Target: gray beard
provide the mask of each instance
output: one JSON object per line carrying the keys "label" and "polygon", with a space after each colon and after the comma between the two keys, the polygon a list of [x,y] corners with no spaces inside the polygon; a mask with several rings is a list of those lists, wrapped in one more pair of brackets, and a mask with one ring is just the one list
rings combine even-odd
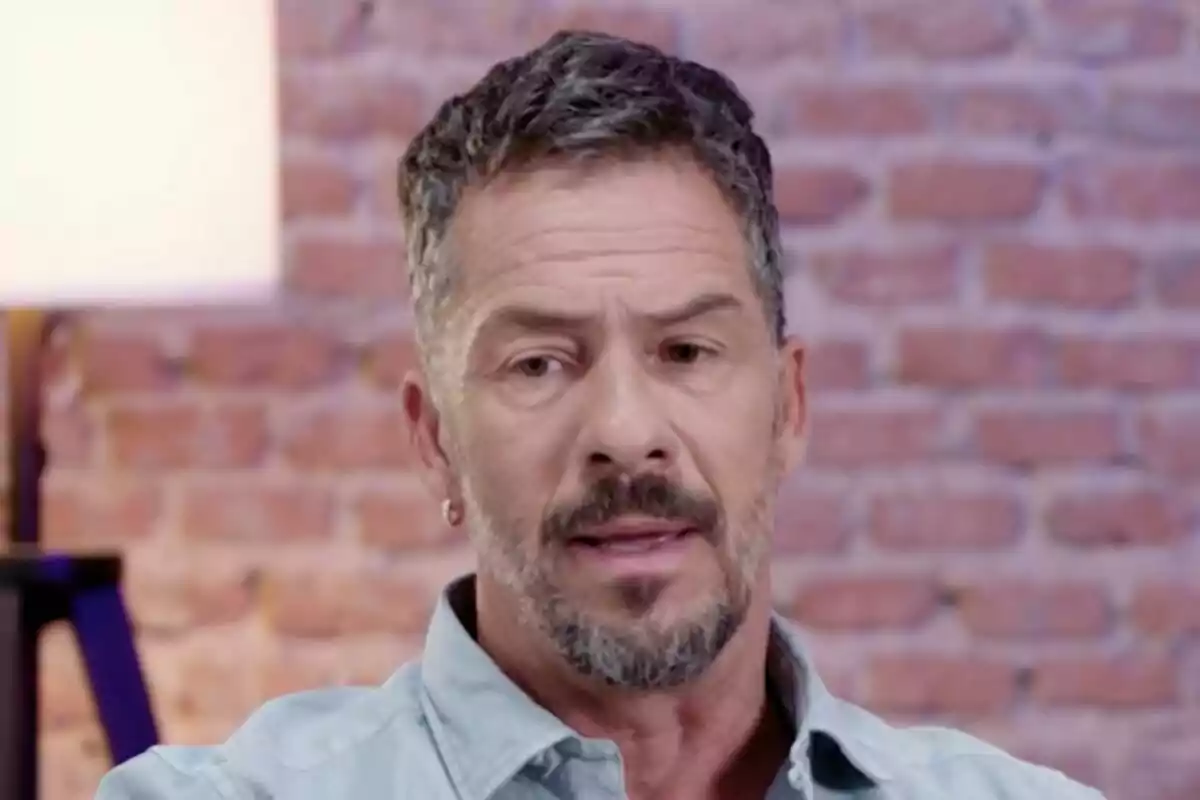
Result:
{"label": "gray beard", "polygon": [[561,600],[542,608],[537,621],[561,657],[582,676],[600,681],[607,685],[631,690],[648,691],[673,689],[693,682],[706,672],[738,630],[745,617],[745,604],[717,601],[698,618],[677,622],[668,629],[646,630],[631,630],[595,623]]}
{"label": "gray beard", "polygon": [[[667,584],[649,580],[630,581],[617,588],[631,619],[623,623],[604,623],[593,618],[560,590],[553,578],[506,539],[488,535],[480,542],[487,556],[479,559],[479,568],[517,595],[523,624],[540,631],[560,658],[579,674],[609,686],[641,691],[668,690],[692,683],[709,669],[745,621],[751,600],[753,580],[770,544],[766,535],[747,540],[732,559],[721,590],[709,596],[705,605],[664,626],[636,619],[650,611]],[[764,506],[759,508],[753,523],[762,524],[766,517]],[[482,518],[476,531],[490,531]]]}
{"label": "gray beard", "polygon": [[[672,689],[691,683],[706,672],[742,626],[749,609],[754,581],[769,548],[773,505],[769,494],[764,493],[743,524],[754,535],[742,540],[737,552],[726,553],[727,565],[723,590],[710,596],[699,611],[663,627],[635,619],[650,610],[666,585],[653,581],[630,581],[619,588],[623,602],[633,619],[624,624],[603,624],[573,604],[542,565],[523,550],[518,539],[500,534],[492,516],[484,514],[470,482],[464,482],[466,509],[472,537],[480,554],[479,568],[518,597],[522,622],[540,631],[563,660],[581,675],[611,686],[643,691]],[[780,465],[772,463],[767,482],[773,485]]]}

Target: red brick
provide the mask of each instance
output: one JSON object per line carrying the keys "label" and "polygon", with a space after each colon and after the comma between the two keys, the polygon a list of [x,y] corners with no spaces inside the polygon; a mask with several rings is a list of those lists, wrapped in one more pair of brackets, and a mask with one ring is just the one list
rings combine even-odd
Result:
{"label": "red brick", "polygon": [[887,250],[880,248],[814,252],[808,261],[813,275],[833,299],[857,305],[878,306],[898,306],[922,303],[945,303],[953,300],[958,294],[957,252],[952,246],[905,248]]}
{"label": "red brick", "polygon": [[299,389],[314,387],[330,380],[333,375],[339,352],[339,344],[330,332],[292,324],[257,324],[207,327],[194,332],[190,364],[190,373],[198,382],[215,387]]}
{"label": "red brick", "polygon": [[1066,132],[1085,131],[1093,124],[1094,112],[1086,93],[1074,87],[1050,87],[1001,84],[966,86],[950,97],[950,116],[953,127],[963,133],[975,136],[1011,136],[1044,139]]}
{"label": "red brick", "polygon": [[1089,388],[1132,389],[1168,389],[1195,386],[1200,376],[1200,340],[1164,335],[1139,335],[1133,336],[1098,338],[1084,337],[1067,337],[1061,342],[1058,353],[1059,373],[1068,385]]}
{"label": "red brick", "polygon": [[1161,306],[1168,308],[1193,308],[1200,307],[1200,251],[1173,253],[1156,262],[1153,275],[1154,279],[1156,299]]}
{"label": "red brick", "polygon": [[358,187],[349,170],[330,157],[287,154],[283,159],[281,180],[282,210],[285,220],[289,221],[308,218],[344,217],[352,213],[356,199]]}
{"label": "red brick", "polygon": [[364,29],[370,18],[362,13],[367,6],[354,0],[326,0],[315,5],[307,0],[281,0],[276,12],[278,47],[285,61],[345,55],[361,49]]}
{"label": "red brick", "polygon": [[922,221],[963,224],[1014,221],[1031,216],[1040,205],[1046,182],[1044,172],[1032,164],[945,159],[910,162],[898,165],[891,170],[886,204],[893,218],[903,222]]}
{"label": "red brick", "polygon": [[1050,660],[1035,666],[1032,672],[1031,694],[1036,703],[1049,706],[1081,706],[1114,709],[1169,706],[1177,694],[1175,666],[1169,660],[1146,656],[1123,658],[1076,657]]}
{"label": "red brick", "polygon": [[631,6],[615,7],[576,4],[563,7],[549,7],[525,0],[499,0],[463,13],[434,3],[402,3],[386,4],[380,7],[373,25],[374,33],[391,49],[426,56],[461,56],[491,60],[515,55],[540,44],[559,29],[602,31],[648,43],[670,51],[677,51],[680,23],[676,12]]}
{"label": "red brick", "polygon": [[983,410],[977,413],[974,426],[975,443],[981,456],[987,459],[1019,466],[1050,466],[1113,461],[1122,454],[1118,417],[1114,412],[1088,407],[1067,410],[1029,409],[1003,409]]}
{"label": "red brick", "polygon": [[327,487],[310,483],[294,483],[242,477],[230,478],[185,484],[182,489],[180,530],[184,536],[198,540],[261,541],[284,543],[332,538],[334,522],[334,498]]}
{"label": "red brick", "polygon": [[1200,163],[1194,160],[1176,160],[1159,159],[1152,161],[1094,161],[1075,163],[1068,168],[1064,177],[1067,205],[1073,215],[1086,219],[1120,219],[1145,223],[1200,222]]}
{"label": "red brick", "polygon": [[529,14],[533,4],[527,0],[495,0],[486,4],[474,4],[466,14],[454,6],[421,0],[401,3],[392,2],[377,4],[371,20],[371,40],[386,50],[423,57],[464,56],[473,59],[492,60],[514,56],[517,51],[528,47],[530,35],[521,31],[530,27]]}
{"label": "red brick", "polygon": [[65,623],[57,623],[44,629],[39,640],[40,671],[39,676],[39,722],[46,730],[59,730],[94,724],[96,720],[96,711],[78,645],[72,629]]}
{"label": "red brick", "polygon": [[987,293],[990,299],[1046,307],[1061,307],[1088,310],[1105,310],[1126,307],[1135,302],[1141,273],[1140,264],[1133,254],[1119,247],[1096,245],[1071,247],[1029,242],[1008,241],[988,246],[984,253],[984,276]]}
{"label": "red brick", "polygon": [[689,57],[722,68],[746,66],[768,66],[782,61],[799,59],[823,61],[835,58],[841,50],[843,23],[835,3],[814,1],[798,6],[794,4],[762,5],[749,15],[743,7],[712,4],[699,6],[688,12],[692,29],[689,38]]}
{"label": "red brick", "polygon": [[1106,490],[1064,492],[1053,499],[1046,513],[1046,526],[1051,537],[1065,544],[1080,547],[1142,546],[1163,546],[1177,542],[1186,532],[1184,521],[1168,496],[1150,489],[1110,489]]}
{"label": "red brick", "polygon": [[1164,89],[1145,90],[1135,89],[1118,89],[1109,98],[1107,112],[1108,127],[1114,134],[1143,143],[1159,145],[1188,145],[1200,140],[1200,92],[1192,90]]}
{"label": "red brick", "polygon": [[815,342],[806,348],[804,371],[807,386],[811,390],[865,388],[869,381],[869,353],[867,343],[851,340],[828,340]]}
{"label": "red brick", "polygon": [[[80,339],[79,329],[84,327],[80,322],[76,322],[71,315],[65,313],[57,315],[51,311],[46,322],[48,330],[43,343],[41,368],[45,385],[49,387],[62,386],[64,381],[72,378],[72,361],[74,344]],[[4,335],[0,333],[0,342],[4,342]],[[0,321],[5,316],[0,310]]]}
{"label": "red brick", "polygon": [[168,404],[114,406],[109,409],[106,422],[110,462],[117,466],[144,469],[222,467],[248,467],[260,464],[266,453],[268,442],[266,411],[262,406],[254,404],[226,404],[206,406],[182,401]]}
{"label": "red brick", "polygon": [[818,409],[812,415],[812,438],[808,456],[814,465],[849,468],[901,464],[933,456],[938,449],[941,432],[941,423],[937,411],[931,408],[840,408]]}
{"label": "red brick", "polygon": [[977,657],[924,653],[880,654],[869,659],[867,674],[867,706],[881,713],[932,714],[961,713],[976,715],[1000,712],[1009,708],[1015,700],[1018,674],[1014,666]]}
{"label": "red brick", "polygon": [[599,31],[654,45],[668,52],[679,52],[680,21],[675,11],[630,7],[605,7],[576,5],[561,8],[540,8],[523,19],[518,27],[519,45],[528,48],[536,47],[559,30],[568,29]]}
{"label": "red brick", "polygon": [[372,384],[384,389],[399,389],[407,373],[418,368],[419,362],[415,337],[410,330],[390,333],[371,343],[367,349],[364,360],[367,375]]}
{"label": "red brick", "polygon": [[1174,477],[1200,477],[1200,412],[1191,409],[1173,410],[1147,412],[1140,421],[1139,428],[1140,452],[1143,463],[1153,470]]}
{"label": "red brick", "polygon": [[940,551],[996,550],[1012,545],[1020,536],[1023,524],[1019,506],[1015,498],[1001,491],[985,490],[945,490],[932,489],[921,491],[891,491],[880,493],[871,500],[868,524],[873,542],[887,550]]}
{"label": "red brick", "polygon": [[337,646],[341,641],[331,642],[303,640],[285,640],[276,644],[259,665],[260,698],[264,701],[295,693],[338,686],[345,683],[343,666],[337,654]]}
{"label": "red brick", "polygon": [[439,504],[424,487],[406,482],[362,490],[352,500],[350,510],[361,541],[369,546],[385,550],[410,551],[437,550],[464,543],[465,537],[463,530],[449,527],[441,516]]}
{"label": "red brick", "polygon": [[1074,781],[1093,787],[1102,786],[1104,773],[1102,757],[1096,748],[1084,743],[1064,742],[1053,743],[1038,741],[1038,734],[1033,734],[1024,742],[1018,741],[1005,749],[1018,759],[1059,771]]}
{"label": "red brick", "polygon": [[1167,636],[1172,637],[1200,633],[1200,580],[1171,582],[1163,580],[1137,586],[1130,611],[1130,618],[1135,628],[1141,633],[1153,636]]}
{"label": "red brick", "polygon": [[1112,0],[1051,0],[1042,6],[1041,49],[1051,55],[1095,65],[1125,61],[1165,57],[1178,53],[1182,46],[1185,23],[1176,10],[1165,5],[1116,2]]}
{"label": "red brick", "polygon": [[851,214],[863,204],[869,192],[869,185],[866,179],[852,169],[838,166],[793,166],[781,166],[775,174],[774,184],[775,200],[782,221],[802,225],[817,225],[835,222]]}
{"label": "red brick", "polygon": [[861,86],[819,83],[791,87],[783,92],[781,98],[787,109],[785,124],[788,130],[803,135],[826,137],[885,137],[917,134],[930,130],[934,123],[930,99],[912,87],[895,85]]}
{"label": "red brick", "polygon": [[[1193,637],[1180,637],[1180,641],[1174,654],[1179,665],[1179,697],[1185,706],[1195,707],[1200,699],[1200,646]],[[1190,732],[1191,742],[1178,743],[1177,751],[1181,755],[1186,751],[1194,753],[1200,744],[1200,720],[1193,718]]]}
{"label": "red brick", "polygon": [[282,453],[289,463],[300,468],[337,471],[405,468],[413,464],[407,422],[398,403],[341,403],[295,409],[284,426],[281,438]]}
{"label": "red brick", "polygon": [[123,479],[115,476],[107,477],[102,474],[93,476],[68,478],[59,473],[52,473],[43,485],[44,504],[43,531],[44,542],[50,546],[73,548],[125,543],[150,538],[159,526],[164,510],[163,490],[159,482],[142,479]]}
{"label": "red brick", "polygon": [[260,666],[260,695],[263,701],[295,692],[341,685],[379,685],[401,665],[419,655],[418,651],[405,641],[391,638],[369,637],[342,638],[334,642],[299,640],[281,642],[272,648]]}
{"label": "red brick", "polygon": [[912,629],[930,620],[937,610],[939,600],[938,587],[930,578],[878,574],[840,577],[819,577],[805,581],[794,598],[790,608],[790,615],[804,625],[814,629],[841,630]]}
{"label": "red brick", "polygon": [[128,556],[125,583],[126,600],[139,633],[174,635],[210,626],[226,625],[248,617],[256,606],[258,585],[256,568],[245,559],[223,549],[199,550],[173,545],[159,550],[141,550]]}
{"label": "red brick", "polygon": [[184,746],[211,746],[211,742],[223,742],[232,736],[239,728],[243,727],[248,714],[244,713],[230,718],[182,716],[173,714],[163,716],[161,737],[165,741]]}
{"label": "red brick", "polygon": [[368,216],[376,220],[380,220],[390,229],[396,228],[402,218],[399,200],[399,190],[397,180],[397,164],[398,154],[390,149],[386,148],[375,152],[365,159],[367,174],[364,180],[363,192],[365,196],[362,202]]}
{"label": "red brick", "polygon": [[957,593],[959,610],[964,626],[976,637],[998,639],[1087,638],[1103,636],[1111,629],[1112,614],[1105,586],[1098,582],[1064,581],[1052,583],[1013,579],[990,581],[965,587]]}
{"label": "red brick", "polygon": [[253,663],[254,655],[249,641],[222,639],[228,646],[215,647],[205,640],[197,640],[183,647],[173,663],[178,679],[176,691],[172,692],[165,710],[182,716],[203,718],[249,716],[257,704],[254,670],[247,667]]}
{"label": "red brick", "polygon": [[1000,56],[1010,52],[1016,44],[1019,31],[1016,13],[1005,4],[983,0],[959,0],[955,2],[931,2],[920,0],[916,2],[893,3],[866,12],[861,22],[865,49],[870,57],[902,57],[936,61],[985,58]]}
{"label": "red brick", "polygon": [[1183,739],[1168,742],[1146,743],[1141,748],[1146,752],[1137,752],[1124,760],[1115,787],[1110,793],[1109,797],[1152,798],[1156,800],[1194,800],[1200,796],[1200,761],[1195,758],[1197,741]]}
{"label": "red brick", "polygon": [[408,296],[408,287],[403,248],[399,242],[386,240],[324,236],[312,236],[296,240],[291,248],[286,284],[296,294],[322,299],[366,299],[393,302]]}
{"label": "red brick", "polygon": [[811,486],[804,479],[804,470],[799,470],[785,481],[776,499],[773,552],[784,557],[796,555],[827,554],[842,552],[846,546],[850,535],[848,508],[848,499],[843,492]]}
{"label": "red brick", "polygon": [[160,391],[176,387],[178,374],[159,334],[147,331],[106,331],[93,328],[84,330],[78,340],[77,348],[79,368],[84,390],[90,394]]}
{"label": "red brick", "polygon": [[333,565],[319,568],[271,569],[265,575],[264,602],[268,625],[278,634],[303,638],[323,639],[336,636],[375,633],[403,635],[420,635],[426,628],[435,598],[428,589],[389,572],[390,567],[357,568]]}
{"label": "red brick", "polygon": [[430,115],[423,92],[415,82],[382,71],[296,72],[284,70],[280,85],[280,113],[283,132],[311,139],[339,142],[378,138],[407,141],[426,124]]}
{"label": "red brick", "polygon": [[93,796],[100,781],[112,767],[102,733],[98,726],[90,725],[51,732],[44,737],[39,758],[39,796],[41,800],[76,800]]}
{"label": "red brick", "polygon": [[351,685],[379,685],[395,673],[399,665],[404,664],[419,657],[422,644],[418,637],[399,638],[395,637],[380,638],[367,636],[358,639],[344,640],[337,649],[338,658],[343,666],[345,678]]}
{"label": "red brick", "polygon": [[[43,409],[41,432],[49,465],[56,467],[84,467],[92,464],[96,461],[97,425],[89,407],[82,403],[69,401],[63,404],[51,403]],[[7,452],[7,444],[1,450]],[[1,403],[0,408],[8,412]]]}
{"label": "red brick", "polygon": [[897,338],[897,378],[898,382],[943,388],[1032,387],[1046,382],[1047,344],[1044,335],[1031,328],[988,329],[954,326],[950,327],[925,327],[902,329]]}

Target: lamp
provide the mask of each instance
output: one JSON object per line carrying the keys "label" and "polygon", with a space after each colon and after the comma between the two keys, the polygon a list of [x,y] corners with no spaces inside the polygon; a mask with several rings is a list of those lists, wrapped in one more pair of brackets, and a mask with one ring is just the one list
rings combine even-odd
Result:
{"label": "lamp", "polygon": [[131,635],[126,650],[99,623],[129,626],[117,589],[121,562],[116,554],[50,554],[38,548],[42,451],[39,429],[42,350],[50,312],[79,307],[259,302],[271,298],[279,270],[278,147],[275,60],[275,9],[272,0],[0,0],[0,304],[6,311],[10,409],[9,544],[0,543],[0,800],[32,800],[36,797],[37,633],[50,619],[68,617],[74,624],[115,760],[122,760],[114,731],[138,715],[138,700],[115,695],[133,685],[144,693]]}

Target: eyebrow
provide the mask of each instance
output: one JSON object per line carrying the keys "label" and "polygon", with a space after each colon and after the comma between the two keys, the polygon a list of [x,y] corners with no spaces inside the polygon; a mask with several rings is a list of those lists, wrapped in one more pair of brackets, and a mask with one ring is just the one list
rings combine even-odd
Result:
{"label": "eyebrow", "polygon": [[[485,326],[489,329],[512,327],[535,331],[556,331],[578,329],[587,325],[590,316],[558,312],[553,312],[540,308],[525,306],[513,306],[502,310]],[[743,303],[731,294],[718,292],[700,294],[679,307],[638,315],[660,327],[668,327],[690,321],[702,316],[723,311],[736,311],[743,308]]]}

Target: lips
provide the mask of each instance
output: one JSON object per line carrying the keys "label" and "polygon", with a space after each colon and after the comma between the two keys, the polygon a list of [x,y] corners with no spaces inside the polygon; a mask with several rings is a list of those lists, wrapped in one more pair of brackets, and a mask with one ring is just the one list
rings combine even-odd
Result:
{"label": "lips", "polygon": [[573,545],[592,548],[614,553],[636,553],[650,551],[675,541],[695,532],[695,528],[685,523],[666,520],[620,520],[609,524],[589,529],[586,533],[570,538],[569,543]]}

